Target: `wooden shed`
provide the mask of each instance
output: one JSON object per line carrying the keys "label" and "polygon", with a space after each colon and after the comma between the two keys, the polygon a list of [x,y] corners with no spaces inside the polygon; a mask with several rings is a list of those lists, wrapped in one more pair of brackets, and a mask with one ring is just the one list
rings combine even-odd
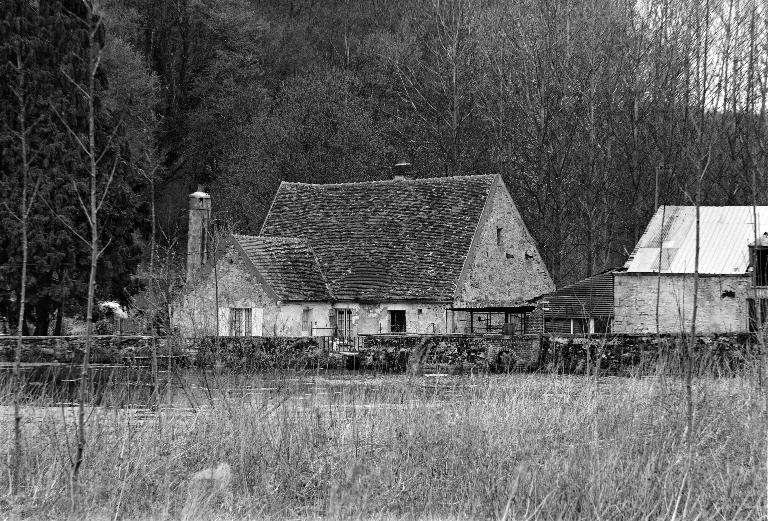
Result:
{"label": "wooden shed", "polygon": [[614,313],[614,269],[590,277],[564,287],[538,298],[538,303],[543,314],[545,332],[571,334],[594,333],[604,333],[611,332]]}

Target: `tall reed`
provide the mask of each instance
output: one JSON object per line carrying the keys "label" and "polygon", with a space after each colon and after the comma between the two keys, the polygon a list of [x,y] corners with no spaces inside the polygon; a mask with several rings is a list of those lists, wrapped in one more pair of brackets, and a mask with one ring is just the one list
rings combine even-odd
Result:
{"label": "tall reed", "polygon": [[[26,405],[23,493],[13,504],[6,503],[2,515],[83,519],[211,518],[498,519],[756,519],[764,516],[765,442],[760,396],[752,375],[719,379],[694,378],[696,418],[693,435],[697,487],[691,497],[680,497],[686,465],[686,408],[680,385],[659,386],[657,379],[530,375],[431,378],[407,376],[376,377],[318,376],[289,373],[226,375],[190,372],[176,375],[157,412],[129,407],[94,407],[88,414],[91,437],[81,470],[82,493],[75,511],[70,511],[68,475],[75,442],[71,409]],[[191,473],[226,462],[233,468],[232,499],[190,497],[188,483]],[[2,475],[0,485],[7,486],[7,472]],[[120,403],[116,389],[110,403]]]}

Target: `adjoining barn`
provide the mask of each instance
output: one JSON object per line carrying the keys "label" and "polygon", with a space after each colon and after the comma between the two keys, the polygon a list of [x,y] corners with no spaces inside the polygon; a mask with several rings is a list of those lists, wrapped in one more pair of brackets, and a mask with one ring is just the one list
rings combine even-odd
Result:
{"label": "adjoining barn", "polygon": [[537,300],[544,324],[544,331],[550,333],[578,334],[593,333],[611,333],[614,314],[614,271],[607,271],[566,286],[543,296]]}
{"label": "adjoining barn", "polygon": [[[724,207],[700,207],[699,289],[698,295],[697,330],[703,334],[754,331],[758,326],[758,316],[762,315],[764,322],[768,309],[768,234],[768,207],[726,206]],[[693,280],[696,245],[695,206],[666,206],[658,209],[625,266],[626,270],[614,273],[615,301],[613,331],[623,333],[656,333],[657,295],[659,332],[674,333],[690,330],[693,300]],[[764,312],[759,313],[758,304]]]}
{"label": "adjoining barn", "polygon": [[174,314],[175,325],[184,334],[213,334],[217,328],[220,335],[290,336],[319,335],[349,339],[361,334],[394,333],[467,333],[475,327],[463,309],[494,306],[510,310],[506,317],[511,320],[525,301],[554,289],[553,283],[521,216],[500,176],[481,175],[320,185],[282,182],[258,236],[233,235],[212,260],[205,226],[210,214],[210,197],[200,191],[190,196],[190,215],[188,292]]}

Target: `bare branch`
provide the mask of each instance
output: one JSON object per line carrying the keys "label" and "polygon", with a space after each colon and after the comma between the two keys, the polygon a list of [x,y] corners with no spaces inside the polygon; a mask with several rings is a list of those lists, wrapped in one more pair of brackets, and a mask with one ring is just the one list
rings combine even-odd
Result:
{"label": "bare branch", "polygon": [[3,201],[3,204],[12,218],[20,222],[21,223],[23,223],[23,219],[18,216],[10,207],[6,201]]}
{"label": "bare branch", "polygon": [[119,161],[119,156],[114,162],[108,179],[105,186],[100,200],[96,208],[96,213],[99,212],[104,202],[109,191],[109,188],[113,180],[117,165]]}
{"label": "bare branch", "polygon": [[71,224],[64,217],[60,215],[55,211],[47,200],[43,197],[40,198],[43,202],[49,209],[52,213],[70,232],[87,245],[89,245],[90,241],[77,232]]}
{"label": "bare branch", "polygon": [[75,192],[84,214],[90,226],[93,226],[93,222],[92,222],[90,214],[81,196],[75,180],[73,178],[71,181]]}
{"label": "bare branch", "polygon": [[60,71],[70,82],[70,83],[78,89],[83,95],[86,99],[90,99],[90,95],[81,85],[68,75],[66,71],[62,68]]}
{"label": "bare branch", "polygon": [[97,254],[97,258],[100,258],[103,253],[104,253],[111,243],[112,242],[112,238],[110,237],[107,242],[104,246],[105,247],[101,248]]}
{"label": "bare branch", "polygon": [[110,146],[116,134],[122,123],[121,119],[115,126],[106,143],[103,150],[97,159],[96,164],[100,163],[106,153],[110,150]]}
{"label": "bare branch", "polygon": [[32,206],[32,202],[37,196],[41,182],[41,177],[39,174],[36,179],[32,194],[29,201],[31,201],[26,206],[26,211],[24,217],[24,221],[28,218],[31,212]]}
{"label": "bare branch", "polygon": [[90,157],[91,153],[81,140],[65,120],[61,114],[57,111],[55,107],[51,104],[52,111],[56,114],[59,119],[64,125],[69,134],[74,138],[76,142],[87,156]]}

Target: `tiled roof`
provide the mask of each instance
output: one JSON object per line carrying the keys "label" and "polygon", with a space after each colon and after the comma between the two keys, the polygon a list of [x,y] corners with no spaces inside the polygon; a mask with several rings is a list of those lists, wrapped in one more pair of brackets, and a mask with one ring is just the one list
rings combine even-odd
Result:
{"label": "tiled roof", "polygon": [[341,184],[319,185],[288,183],[281,184],[262,229],[263,236],[301,237],[309,242],[317,256],[334,296],[342,300],[401,300],[420,299],[438,301],[451,301],[473,238],[496,176],[486,175],[417,179],[407,179]]}
{"label": "tiled roof", "polygon": [[[695,206],[665,206],[658,209],[625,266],[628,272],[658,272],[660,247],[661,245],[661,273],[694,273],[696,243]],[[755,241],[753,206],[705,206],[700,208],[700,229],[699,272],[703,274],[745,274],[749,265],[749,245]],[[768,206],[756,206],[758,237],[768,230]]]}
{"label": "tiled roof", "polygon": [[331,296],[314,252],[304,240],[293,238],[276,238],[240,235],[233,235],[235,239],[255,268],[281,300],[292,301],[331,301]]}

